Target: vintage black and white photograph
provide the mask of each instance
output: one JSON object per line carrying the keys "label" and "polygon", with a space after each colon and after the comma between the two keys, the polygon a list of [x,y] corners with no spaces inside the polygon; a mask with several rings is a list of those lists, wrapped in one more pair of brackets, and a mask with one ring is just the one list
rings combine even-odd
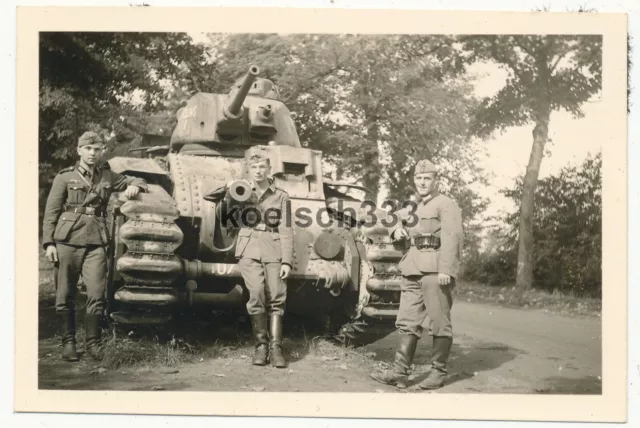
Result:
{"label": "vintage black and white photograph", "polygon": [[[247,31],[39,31],[37,36],[38,110],[37,138],[38,196],[37,391],[132,391],[191,392],[424,394],[602,396],[607,368],[603,366],[603,287],[603,250],[603,145],[622,148],[626,142],[610,140],[611,107],[603,93],[604,36],[593,31],[570,33],[490,33],[478,32],[407,33]],[[584,9],[571,14],[576,21],[595,12]]]}

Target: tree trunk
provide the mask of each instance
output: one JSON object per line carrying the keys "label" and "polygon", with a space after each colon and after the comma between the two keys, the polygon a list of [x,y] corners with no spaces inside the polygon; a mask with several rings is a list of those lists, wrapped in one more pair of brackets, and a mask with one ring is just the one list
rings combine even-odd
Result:
{"label": "tree trunk", "polygon": [[516,288],[522,291],[530,289],[533,281],[534,255],[533,221],[534,213],[534,199],[540,168],[544,153],[544,147],[548,137],[549,112],[537,115],[536,124],[533,131],[533,143],[529,161],[523,183],[523,190],[520,209],[519,246],[516,279]]}
{"label": "tree trunk", "polygon": [[373,202],[377,201],[378,194],[379,190],[380,172],[379,157],[377,147],[368,150],[364,153],[363,160],[364,164],[363,185],[372,192],[370,197]]}
{"label": "tree trunk", "polygon": [[377,202],[380,184],[381,171],[379,147],[378,148],[379,131],[375,117],[368,120],[371,124],[368,128],[368,132],[367,136],[368,144],[363,154],[363,186],[372,191],[371,198],[374,203]]}

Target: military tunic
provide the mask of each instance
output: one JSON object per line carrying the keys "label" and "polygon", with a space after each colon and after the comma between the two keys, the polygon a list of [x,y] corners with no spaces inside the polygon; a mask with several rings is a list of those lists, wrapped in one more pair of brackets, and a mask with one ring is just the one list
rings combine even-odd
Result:
{"label": "military tunic", "polygon": [[[389,230],[391,234],[404,225],[410,237],[414,239],[424,233],[430,233],[439,238],[440,242],[439,248],[428,248],[418,249],[413,243],[399,263],[399,268],[405,279],[402,288],[400,305],[396,325],[401,334],[413,334],[420,337],[425,319],[429,318],[429,334],[433,336],[452,337],[453,333],[450,313],[452,305],[452,290],[459,272],[462,253],[463,234],[461,210],[452,199],[437,192],[434,192],[418,202],[414,213],[407,209],[399,211],[396,216],[401,222]],[[450,275],[451,279],[449,285],[439,285],[438,273]]]}
{"label": "military tunic", "polygon": [[291,224],[291,209],[288,193],[279,188],[271,181],[269,186],[260,197],[254,184],[252,188],[252,194],[241,211],[240,227],[234,256],[239,259],[238,265],[249,294],[247,309],[250,316],[263,313],[284,315],[287,288],[285,282],[280,277],[280,269],[282,264],[292,265],[293,253],[293,230]]}
{"label": "military tunic", "polygon": [[54,278],[56,285],[56,311],[74,310],[76,286],[81,273],[88,293],[87,313],[100,314],[104,311],[107,261],[106,246],[110,242],[106,222],[106,209],[112,191],[123,191],[130,185],[136,185],[143,191],[147,191],[147,185],[144,179],[127,177],[116,173],[105,167],[96,167],[93,174],[78,164],[61,171],[54,179],[46,204],[43,223],[43,247],[55,244],[58,254],[58,262],[54,268]]}

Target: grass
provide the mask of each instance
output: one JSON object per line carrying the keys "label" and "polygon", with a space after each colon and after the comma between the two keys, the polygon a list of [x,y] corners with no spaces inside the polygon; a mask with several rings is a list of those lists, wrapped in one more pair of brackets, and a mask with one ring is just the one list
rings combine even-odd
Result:
{"label": "grass", "polygon": [[[246,316],[232,313],[210,315],[205,319],[185,319],[176,324],[157,327],[140,326],[132,329],[122,325],[103,330],[104,336],[103,344],[104,358],[100,365],[106,369],[167,367],[171,368],[212,358],[251,358],[253,347],[250,324]],[[531,290],[521,295],[512,287],[489,287],[478,284],[462,282],[456,285],[455,299],[518,308],[536,308],[569,315],[600,316],[601,300]],[[374,355],[363,348],[355,348],[340,346],[324,338],[319,327],[306,325],[297,319],[285,327],[286,334],[283,345],[289,358],[297,359],[309,357],[338,362],[343,369],[356,365],[365,365],[382,369],[390,368],[387,363],[373,360]],[[40,247],[39,273],[39,294],[41,301],[50,301],[55,293],[53,281],[53,265],[45,259],[44,252]],[[83,343],[84,330],[78,327],[78,343]]]}
{"label": "grass", "polygon": [[120,338],[113,332],[103,342],[103,349],[104,357],[101,363],[102,366],[108,369],[129,368],[147,366],[157,366],[176,367],[187,363],[194,362],[199,358],[195,348],[182,340],[174,338],[163,343],[156,337],[148,337],[136,339],[126,337]]}
{"label": "grass", "polygon": [[469,302],[493,304],[506,307],[522,309],[540,309],[559,314],[573,316],[579,316],[600,317],[603,302],[599,299],[577,296],[556,291],[552,293],[540,290],[529,290],[521,293],[514,287],[493,287],[471,282],[461,282],[456,284],[455,293],[455,298]]}
{"label": "grass", "polygon": [[[138,327],[127,334],[123,330],[114,328],[110,332],[105,330],[106,335],[103,345],[104,358],[100,365],[107,369],[154,367],[173,367],[215,358],[240,359],[252,358],[253,350],[253,341],[245,325],[240,328],[240,332],[231,333],[231,328],[216,328],[217,322],[211,322],[210,328],[194,330],[183,335],[169,333],[171,326],[150,328],[151,327]],[[289,359],[316,358],[326,361],[338,361],[346,368],[350,365],[360,364],[371,361],[371,355],[363,350],[340,346],[326,339],[321,334],[311,337],[307,336],[303,325],[290,325],[285,328],[288,332],[283,341],[283,347]]]}

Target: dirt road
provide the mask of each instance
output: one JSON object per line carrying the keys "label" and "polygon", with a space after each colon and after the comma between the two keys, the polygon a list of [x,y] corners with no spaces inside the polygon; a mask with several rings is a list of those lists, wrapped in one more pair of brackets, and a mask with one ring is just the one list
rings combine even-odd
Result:
{"label": "dirt road", "polygon": [[[285,341],[290,363],[288,368],[255,367],[250,365],[251,345],[249,332],[245,327],[240,345],[212,353],[213,357],[202,357],[199,362],[170,367],[121,368],[109,371],[84,358],[80,363],[65,363],[59,357],[58,339],[44,333],[40,337],[39,384],[42,389],[158,390],[273,391],[329,392],[333,391],[370,392],[397,392],[395,388],[379,384],[369,378],[368,373],[381,368],[393,359],[397,333],[391,333],[355,352],[320,341],[293,335]],[[599,318],[580,318],[555,315],[536,310],[519,310],[487,305],[456,302],[453,309],[455,339],[450,361],[450,375],[446,386],[437,392],[526,393],[562,393],[601,394],[601,326]],[[425,376],[431,344],[426,336],[421,342],[414,362],[416,383]],[[208,346],[220,347],[222,342],[212,343]],[[420,391],[411,386],[406,393]]]}

